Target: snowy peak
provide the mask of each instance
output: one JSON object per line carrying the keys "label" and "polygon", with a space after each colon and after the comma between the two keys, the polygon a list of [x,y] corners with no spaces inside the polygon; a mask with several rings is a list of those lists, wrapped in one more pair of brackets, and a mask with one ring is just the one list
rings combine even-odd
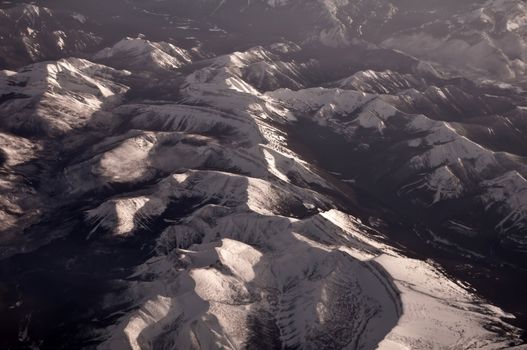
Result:
{"label": "snowy peak", "polygon": [[53,10],[35,5],[22,4],[0,10],[0,30],[1,34],[0,39],[0,68],[17,68],[25,64],[45,59],[58,58],[91,50],[98,46],[102,39],[92,32],[93,25],[82,15],[72,12]]}
{"label": "snowy peak", "polygon": [[152,69],[162,69],[171,70],[179,68],[192,61],[192,55],[187,51],[165,42],[152,42],[141,37],[136,38],[126,38],[120,41],[113,46],[102,50],[94,55],[94,60],[105,62],[109,62],[116,67],[139,70]]}
{"label": "snowy peak", "polygon": [[[477,133],[490,120],[500,120],[494,113],[499,105],[494,105],[486,96],[467,94],[452,86],[440,87],[427,85],[410,74],[403,75],[391,72],[377,72],[369,70],[358,72],[333,84],[347,89],[314,88],[297,90],[279,89],[265,94],[281,103],[300,120],[307,118],[342,135],[354,148],[355,156],[362,162],[367,158],[375,159],[371,166],[371,171],[356,169],[358,181],[387,187],[387,191],[394,191],[399,198],[407,198],[415,205],[426,208],[440,208],[463,199],[466,195],[475,195],[474,206],[480,206],[478,196],[488,192],[488,180],[510,171],[517,174],[527,174],[527,169],[523,160],[511,154],[494,150],[491,142],[479,144],[484,138]],[[496,190],[495,196],[484,194],[487,210],[495,215],[496,232],[505,232],[509,229],[500,222],[511,220],[511,214],[516,237],[526,237],[521,228],[526,224],[522,195],[525,184],[517,181],[507,187],[519,192],[501,197],[515,197],[507,203],[495,204],[503,201]],[[512,133],[508,128],[500,129],[501,138]],[[469,122],[458,115],[466,117],[468,113],[474,113],[474,120]],[[489,134],[498,141],[500,135]],[[413,114],[422,110],[429,114]],[[480,119],[478,115],[488,115]],[[455,120],[450,122],[440,118]]]}
{"label": "snowy peak", "polygon": [[360,71],[349,77],[337,81],[336,84],[339,88],[364,91],[368,93],[387,94],[394,94],[398,92],[413,88],[417,88],[421,86],[422,82],[409,75],[404,75],[390,70],[379,72],[372,70],[368,70],[364,71]]}
{"label": "snowy peak", "polygon": [[527,27],[527,7],[523,1],[515,0],[488,0],[484,5],[465,16],[459,16],[456,20],[464,24],[483,24],[490,27],[495,32],[524,32]]}
{"label": "snowy peak", "polygon": [[520,174],[516,171],[511,171],[497,178],[483,182],[485,191],[481,197],[487,208],[497,210],[502,214],[501,219],[497,224],[496,228],[502,233],[501,239],[503,245],[514,251],[523,252],[527,252],[527,238],[525,234],[527,227],[527,180]]}
{"label": "snowy peak", "polygon": [[[521,317],[526,314],[516,276],[526,276],[509,255],[527,253],[527,170],[524,108],[527,104],[519,79],[522,65],[522,4],[512,0],[487,1],[486,5],[447,0],[448,6],[431,6],[432,1],[386,0],[236,0],[110,1],[115,14],[101,13],[100,24],[107,48],[87,47],[82,57],[43,61],[45,48],[62,47],[59,56],[69,55],[71,33],[87,33],[91,20],[77,13],[101,5],[68,0],[59,11],[30,5],[2,10],[10,35],[0,34],[13,62],[20,58],[14,46],[36,49],[30,65],[0,72],[0,278],[10,291],[0,305],[9,327],[0,331],[0,348],[51,346],[108,349],[195,348],[418,349],[473,347],[490,350],[521,344],[521,331],[505,321],[510,315],[487,303],[498,303]],[[470,68],[457,54],[477,59]],[[68,308],[55,304],[68,292]],[[502,301],[520,295],[517,305]],[[43,293],[36,281],[49,282]],[[498,284],[503,297],[493,299]],[[18,28],[13,13],[23,17]]]}
{"label": "snowy peak", "polygon": [[17,16],[17,21],[21,22],[24,25],[33,26],[37,26],[41,25],[40,21],[49,20],[54,14],[54,12],[48,8],[35,5],[31,4],[25,4],[23,3],[18,5],[5,9],[0,10],[0,14],[8,18],[13,18]]}
{"label": "snowy peak", "polygon": [[2,121],[2,125],[10,131],[40,137],[61,134],[86,125],[94,113],[101,109],[104,103],[112,100],[126,92],[127,87],[113,81],[125,77],[129,73],[116,70],[81,59],[72,58],[53,62],[46,62],[33,64],[17,72],[4,71],[0,72],[0,86],[4,100],[0,106],[0,110],[6,116]]}
{"label": "snowy peak", "polygon": [[[415,28],[410,28],[397,33],[381,42],[383,46],[400,50],[420,58],[431,60],[444,65],[462,74],[475,78],[521,81],[527,71],[527,44],[525,40],[525,35],[527,20],[527,10],[524,2],[519,0],[490,0],[483,4],[472,5],[477,8],[468,9],[464,12],[457,14],[451,19],[435,20]],[[460,35],[451,35],[455,33]]]}

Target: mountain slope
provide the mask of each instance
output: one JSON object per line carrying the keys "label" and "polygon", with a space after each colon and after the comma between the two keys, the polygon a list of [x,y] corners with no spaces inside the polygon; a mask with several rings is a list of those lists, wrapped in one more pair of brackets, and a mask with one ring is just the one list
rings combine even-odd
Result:
{"label": "mountain slope", "polygon": [[[257,1],[113,1],[95,20],[104,45],[56,53],[57,57],[33,56],[0,74],[0,324],[0,348],[65,349],[258,348],[354,349],[459,348],[498,349],[522,345],[526,325],[524,295],[526,236],[525,190],[527,183],[525,101],[520,69],[510,76],[481,62],[472,68],[424,46],[414,52],[412,35],[428,35],[450,46],[456,30],[464,40],[492,42],[490,61],[506,50],[503,34],[522,39],[522,7],[511,0],[484,2],[450,2],[442,9],[428,1]],[[101,2],[50,0],[33,7],[33,22],[52,26],[60,14],[96,13]],[[94,28],[89,18],[80,17],[74,22],[59,22],[65,33],[74,33],[78,25]],[[471,13],[487,15],[498,32],[469,19]],[[2,37],[0,43],[14,63],[18,55]],[[9,33],[15,38],[18,28],[10,21]],[[513,60],[508,55],[503,69],[510,69]],[[21,6],[4,5],[8,12]]]}
{"label": "mountain slope", "polygon": [[46,59],[53,59],[96,49],[103,39],[92,32],[92,25],[86,17],[78,13],[51,9],[44,7],[22,3],[15,6],[0,9],[0,29],[2,33],[0,51],[0,68],[18,68],[23,65],[36,61]]}

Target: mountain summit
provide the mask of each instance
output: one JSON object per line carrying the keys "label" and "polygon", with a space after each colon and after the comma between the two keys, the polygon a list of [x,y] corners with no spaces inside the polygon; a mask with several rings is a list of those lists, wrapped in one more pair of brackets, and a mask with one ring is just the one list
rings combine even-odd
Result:
{"label": "mountain summit", "polygon": [[151,0],[43,0],[28,4],[1,3],[0,12],[0,254],[0,348],[16,349],[520,349],[525,343],[526,316],[527,196],[526,6],[519,0],[444,2],[401,0],[348,1],[344,0]]}

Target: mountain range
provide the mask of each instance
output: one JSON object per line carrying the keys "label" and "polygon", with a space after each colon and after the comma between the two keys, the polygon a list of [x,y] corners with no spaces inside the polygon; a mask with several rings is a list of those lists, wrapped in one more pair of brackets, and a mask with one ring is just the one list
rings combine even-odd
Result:
{"label": "mountain range", "polygon": [[527,116],[527,5],[522,0],[453,1],[363,0],[114,0],[110,1],[44,0],[27,3],[0,2],[0,323],[0,347],[8,349],[276,349],[522,349],[527,327]]}

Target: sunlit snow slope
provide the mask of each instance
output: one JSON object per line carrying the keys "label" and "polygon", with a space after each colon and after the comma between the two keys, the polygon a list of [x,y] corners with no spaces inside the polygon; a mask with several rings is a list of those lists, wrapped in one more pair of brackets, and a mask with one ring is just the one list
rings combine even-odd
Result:
{"label": "sunlit snow slope", "polygon": [[[26,51],[1,63],[10,69],[0,71],[0,320],[0,348],[15,349],[502,349],[522,344],[522,301],[494,295],[499,286],[505,286],[504,295],[521,296],[522,263],[527,253],[527,199],[526,100],[522,85],[522,55],[523,7],[513,1],[494,1],[456,11],[455,24],[438,19],[437,25],[453,29],[484,21],[483,38],[470,36],[470,47],[449,37],[429,39],[430,23],[401,30],[399,21],[410,16],[405,1],[306,1],[306,9],[318,11],[316,19],[295,1],[176,1],[183,9],[178,12],[164,2],[124,2],[128,11],[159,22],[159,32],[143,35],[140,22],[119,40],[95,40],[96,45],[68,48],[66,37],[59,51],[32,50],[49,46],[45,32],[33,29],[42,21],[52,29],[58,20],[83,38],[86,24],[102,36],[110,21],[126,21],[128,13],[95,22],[76,12],[88,5],[67,6],[56,0],[46,8],[35,5],[3,6],[10,32],[29,20],[33,28],[21,39]],[[225,24],[235,10],[265,21],[273,18],[284,35],[255,36],[251,44],[236,25]],[[505,55],[495,72],[485,60],[466,68],[453,57],[436,54],[442,45],[464,48],[459,55],[479,54],[488,44]],[[0,38],[2,52],[11,52],[15,34]],[[287,18],[304,23],[296,33],[286,31]],[[167,35],[169,24],[179,28],[186,41]],[[429,42],[418,52],[408,43]],[[246,30],[258,32],[261,22]],[[378,38],[391,27],[390,37]],[[62,6],[61,17],[53,11]]]}

